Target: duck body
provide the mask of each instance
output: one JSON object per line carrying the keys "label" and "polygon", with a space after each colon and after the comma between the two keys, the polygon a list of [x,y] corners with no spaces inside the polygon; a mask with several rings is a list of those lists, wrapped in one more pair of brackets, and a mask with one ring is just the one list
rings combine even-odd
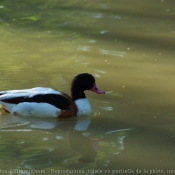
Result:
{"label": "duck body", "polygon": [[75,104],[71,98],[66,94],[62,92],[54,90],[55,89],[41,87],[37,87],[35,88],[28,89],[22,90],[15,90],[0,92],[0,103],[3,109],[6,111],[16,115],[30,116],[45,117],[57,117],[66,115],[67,116],[72,116],[76,115],[77,111],[77,108]]}
{"label": "duck body", "polygon": [[[85,115],[89,115],[91,112],[91,107],[89,102],[85,95],[84,90],[90,90],[95,91],[92,89],[94,86],[95,80],[92,75],[85,73],[76,76],[73,80],[71,86],[71,96],[59,91],[49,88],[42,87],[30,88],[32,89],[16,90],[4,91],[0,92],[0,104],[3,109],[7,112],[11,113],[15,115],[29,116],[46,117],[55,117],[53,118],[62,117],[76,116]],[[105,93],[98,89],[95,93]]]}

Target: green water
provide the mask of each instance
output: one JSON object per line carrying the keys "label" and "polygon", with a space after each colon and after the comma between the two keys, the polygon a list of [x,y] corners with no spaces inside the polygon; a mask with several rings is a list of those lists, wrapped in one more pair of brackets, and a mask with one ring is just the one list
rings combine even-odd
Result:
{"label": "green water", "polygon": [[175,26],[174,22],[175,8],[175,0],[103,0],[99,1],[83,0],[62,1],[58,0],[27,0],[23,1],[1,0],[0,5],[0,61],[0,90],[22,89],[42,86],[54,88],[69,94],[70,82],[78,73],[87,72],[94,75],[99,88],[107,92],[105,95],[98,95],[91,92],[85,92],[92,106],[92,114],[85,118],[73,118],[62,120],[43,118],[45,119],[9,115],[1,111],[0,122],[0,174],[18,175],[55,174],[127,174],[173,174],[175,170],[174,164],[175,150],[175,136],[174,132],[175,124],[175,84],[174,80],[175,72],[174,66],[175,46]]}

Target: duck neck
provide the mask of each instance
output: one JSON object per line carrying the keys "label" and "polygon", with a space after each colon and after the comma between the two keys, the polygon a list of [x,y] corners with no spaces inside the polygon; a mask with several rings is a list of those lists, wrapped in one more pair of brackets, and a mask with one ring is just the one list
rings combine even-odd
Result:
{"label": "duck neck", "polygon": [[86,98],[84,91],[76,91],[72,89],[71,92],[71,96],[73,100],[74,101],[80,99]]}
{"label": "duck neck", "polygon": [[75,91],[71,89],[71,96],[74,102],[77,107],[78,110],[77,115],[78,116],[85,115],[89,115],[91,112],[91,107],[89,102],[85,95],[84,91]]}

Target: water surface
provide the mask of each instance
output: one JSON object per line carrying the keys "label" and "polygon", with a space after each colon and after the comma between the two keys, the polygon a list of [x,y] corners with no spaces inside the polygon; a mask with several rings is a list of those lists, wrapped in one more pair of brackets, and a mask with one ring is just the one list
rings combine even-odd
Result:
{"label": "water surface", "polygon": [[54,0],[44,1],[29,1],[14,3],[4,1],[0,2],[0,34],[1,38],[0,47],[1,56],[0,73],[0,90],[22,89],[42,86],[54,88],[69,94],[70,82],[78,73],[87,72],[95,76],[98,87],[108,93],[104,95],[98,95],[91,92],[85,92],[93,108],[91,116],[83,118],[72,118],[64,120],[23,117],[6,114],[1,110],[0,123],[0,169],[7,171],[1,173],[13,175],[18,174],[34,175],[39,173],[46,174],[118,174],[167,174],[174,171],[174,147],[175,141],[174,128],[175,120],[174,116],[175,92],[175,85],[174,81],[175,71],[174,67],[175,43],[174,13],[175,9],[174,0],[159,0],[145,1],[141,0],[91,1],[58,1]]}

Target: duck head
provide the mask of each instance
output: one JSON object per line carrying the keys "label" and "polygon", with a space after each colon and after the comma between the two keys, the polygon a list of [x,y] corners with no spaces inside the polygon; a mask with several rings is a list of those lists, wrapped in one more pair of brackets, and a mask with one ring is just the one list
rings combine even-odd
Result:
{"label": "duck head", "polygon": [[105,94],[105,92],[101,90],[96,86],[95,79],[91,74],[85,73],[81,73],[83,74],[79,74],[72,80],[71,89],[71,95],[74,101],[75,100],[79,98],[86,98],[84,91],[86,90],[90,90],[98,94]]}

